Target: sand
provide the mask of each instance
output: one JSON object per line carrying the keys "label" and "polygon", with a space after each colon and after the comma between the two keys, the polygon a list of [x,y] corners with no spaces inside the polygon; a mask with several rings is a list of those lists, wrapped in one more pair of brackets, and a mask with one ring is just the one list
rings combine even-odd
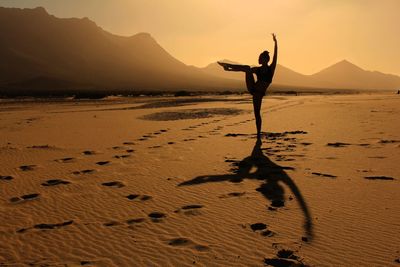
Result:
{"label": "sand", "polygon": [[113,98],[95,101],[1,101],[0,106],[0,266],[266,266],[400,266],[400,130],[400,97],[393,95],[268,96],[263,103],[264,133],[262,142],[256,142],[251,101],[248,96],[229,96],[174,98]]}

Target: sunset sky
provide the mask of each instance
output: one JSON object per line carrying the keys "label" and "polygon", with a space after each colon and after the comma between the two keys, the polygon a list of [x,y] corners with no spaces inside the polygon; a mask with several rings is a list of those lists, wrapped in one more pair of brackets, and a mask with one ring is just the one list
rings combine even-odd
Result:
{"label": "sunset sky", "polygon": [[59,17],[88,17],[104,29],[113,33],[127,36],[142,32],[148,32],[173,56],[187,64],[202,67],[217,60],[226,59],[255,65],[259,54],[263,49],[272,50],[273,44],[270,33],[276,32],[280,46],[279,63],[303,74],[311,74],[340,60],[346,59],[367,70],[375,70],[400,75],[400,0],[253,0],[249,1],[237,0],[83,0],[0,0],[0,7],[45,7],[49,13]]}

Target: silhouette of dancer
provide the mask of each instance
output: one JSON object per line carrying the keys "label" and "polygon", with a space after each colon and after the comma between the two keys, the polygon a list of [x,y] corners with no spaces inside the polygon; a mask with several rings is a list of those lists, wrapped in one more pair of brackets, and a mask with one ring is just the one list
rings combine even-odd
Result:
{"label": "silhouette of dancer", "polygon": [[[197,185],[205,183],[229,181],[235,183],[239,183],[246,179],[253,179],[261,181],[263,182],[256,190],[261,193],[264,197],[270,201],[272,207],[281,207],[285,205],[285,191],[282,185],[286,185],[291,191],[298,202],[304,215],[304,230],[307,237],[311,240],[313,237],[313,229],[312,218],[306,202],[297,186],[291,178],[285,171],[288,167],[283,167],[276,164],[269,159],[261,150],[262,141],[258,138],[252,151],[251,155],[236,163],[237,168],[232,170],[233,174],[209,175],[199,176],[187,181],[181,183],[177,186],[182,186]],[[255,168],[255,172],[251,170]]]}
{"label": "silhouette of dancer", "polygon": [[[245,72],[246,85],[249,92],[253,97],[253,105],[256,122],[257,134],[257,138],[260,139],[261,137],[261,129],[262,121],[260,112],[261,110],[262,100],[265,94],[267,89],[271,83],[273,78],[277,62],[277,53],[278,51],[276,35],[272,33],[274,44],[274,54],[272,62],[269,66],[268,64],[270,57],[268,51],[263,51],[259,56],[258,62],[262,66],[256,67],[251,67],[248,65],[241,65],[219,62],[217,63],[223,67],[225,71],[236,71]],[[255,81],[253,74],[256,74],[257,78],[257,81]]]}

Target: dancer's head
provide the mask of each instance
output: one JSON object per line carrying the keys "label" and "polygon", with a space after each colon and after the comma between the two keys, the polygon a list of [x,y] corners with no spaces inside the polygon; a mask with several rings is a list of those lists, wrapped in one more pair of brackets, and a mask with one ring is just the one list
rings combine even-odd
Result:
{"label": "dancer's head", "polygon": [[268,63],[270,59],[269,52],[267,51],[263,51],[259,56],[259,60],[258,60],[260,65],[264,65]]}

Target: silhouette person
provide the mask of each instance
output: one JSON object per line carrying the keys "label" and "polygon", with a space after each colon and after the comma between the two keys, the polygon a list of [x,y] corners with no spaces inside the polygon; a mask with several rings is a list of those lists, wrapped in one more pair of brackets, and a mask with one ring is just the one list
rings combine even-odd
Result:
{"label": "silhouette person", "polygon": [[217,182],[228,181],[236,183],[240,183],[245,179],[254,179],[264,181],[256,190],[261,193],[264,197],[270,201],[272,207],[281,207],[285,205],[285,192],[282,184],[286,185],[292,192],[299,204],[304,216],[304,230],[307,237],[313,239],[312,218],[306,203],[299,189],[290,177],[285,171],[286,168],[278,165],[271,161],[261,150],[262,141],[258,138],[252,151],[251,155],[245,158],[236,164],[237,168],[232,170],[234,174],[210,175],[198,176],[191,180],[180,183],[178,186],[182,186],[195,185],[212,182]]}
{"label": "silhouette person", "polygon": [[[270,57],[268,51],[263,51],[259,56],[258,62],[262,66],[255,67],[251,67],[248,65],[241,65],[219,62],[217,63],[223,67],[225,71],[245,72],[246,87],[249,92],[253,97],[253,105],[256,123],[257,133],[257,138],[260,139],[261,137],[261,127],[262,123],[261,114],[260,115],[261,110],[262,100],[265,94],[267,89],[271,83],[273,78],[277,62],[277,53],[278,51],[276,35],[272,33],[274,44],[274,54],[272,62],[269,66],[268,64]],[[255,81],[253,74],[256,74],[257,78],[257,81]]]}

